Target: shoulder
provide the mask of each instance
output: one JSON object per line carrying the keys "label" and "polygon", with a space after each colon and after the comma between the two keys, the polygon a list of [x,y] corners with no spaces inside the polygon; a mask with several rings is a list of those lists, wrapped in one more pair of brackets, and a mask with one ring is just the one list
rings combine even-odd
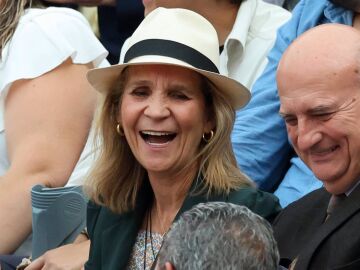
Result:
{"label": "shoulder", "polygon": [[281,209],[278,198],[272,194],[258,190],[258,189],[248,187],[244,188],[234,191],[230,192],[228,199],[228,201],[235,204],[244,205],[254,212],[270,221],[278,214]]}
{"label": "shoulder", "polygon": [[[28,9],[24,15],[21,18],[15,32],[13,37],[10,42],[10,52],[16,51],[17,46],[23,45],[27,52],[35,51],[37,47],[44,50],[44,57],[50,48],[55,47],[59,50],[58,54],[65,53],[69,49],[66,47],[71,47],[74,49],[84,50],[88,47],[92,47],[92,43],[101,44],[93,33],[89,24],[82,14],[74,10],[66,8],[59,8],[52,7],[44,9]],[[81,42],[89,42],[86,44],[78,44]]]}
{"label": "shoulder", "polygon": [[274,225],[284,222],[295,220],[301,220],[302,218],[307,216],[314,211],[318,211],[322,210],[325,211],[329,201],[330,195],[324,188],[320,188],[311,192],[298,200],[290,204],[281,211],[274,221]]}
{"label": "shoulder", "polygon": [[70,21],[74,23],[89,25],[85,17],[79,12],[75,10],[68,8],[51,7],[42,9],[38,8],[31,8],[27,10],[19,21],[19,25],[25,25],[30,22],[41,23],[55,23],[59,22],[66,23]]}
{"label": "shoulder", "polygon": [[320,203],[324,201],[328,201],[330,197],[330,195],[323,187],[318,189],[317,189],[307,194],[303,197],[296,201],[295,201],[287,206],[283,211],[287,211],[294,210],[298,211],[299,210],[310,204],[312,205]]}
{"label": "shoulder", "polygon": [[107,52],[93,33],[86,20],[81,14],[70,9],[62,8],[49,8],[45,9],[28,9],[21,19],[12,38],[6,45],[3,51],[0,63],[0,67],[2,75],[0,79],[0,91],[7,88],[14,81],[26,78],[33,79],[42,75],[52,70],[63,63],[65,60],[70,58],[74,64],[87,64],[92,63],[94,67],[107,66],[108,64],[106,60]]}
{"label": "shoulder", "polygon": [[[61,36],[66,35],[70,30],[70,33],[78,33],[78,35],[84,35],[83,31],[91,33],[92,31],[87,21],[82,14],[74,10],[67,8],[59,8],[52,7],[44,9],[31,8],[27,10],[21,18],[14,34],[13,39],[22,38],[22,39],[26,38],[30,39],[29,36],[36,35],[41,35],[50,38],[60,34]],[[36,40],[35,37],[38,38],[38,36],[34,36],[34,41]],[[43,40],[39,40],[39,44],[40,42]]]}
{"label": "shoulder", "polygon": [[313,27],[321,23],[324,18],[324,12],[329,4],[329,0],[319,0],[315,1],[311,0],[302,0],[297,4],[292,12],[292,16],[290,20],[279,29],[280,34],[286,37],[288,36],[293,39],[300,35],[304,32]]}

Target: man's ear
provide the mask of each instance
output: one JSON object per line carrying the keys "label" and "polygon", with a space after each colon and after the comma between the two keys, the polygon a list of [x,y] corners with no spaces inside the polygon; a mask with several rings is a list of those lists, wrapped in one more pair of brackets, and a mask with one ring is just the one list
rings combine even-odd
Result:
{"label": "man's ear", "polygon": [[165,265],[165,269],[168,270],[176,270],[176,269],[170,262],[166,262]]}

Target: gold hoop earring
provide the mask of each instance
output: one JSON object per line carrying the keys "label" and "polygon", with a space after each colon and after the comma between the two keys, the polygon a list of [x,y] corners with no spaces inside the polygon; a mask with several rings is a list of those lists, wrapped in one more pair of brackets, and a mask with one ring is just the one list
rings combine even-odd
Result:
{"label": "gold hoop earring", "polygon": [[118,123],[116,127],[116,129],[117,133],[121,136],[124,136],[124,132],[120,124]]}
{"label": "gold hoop earring", "polygon": [[212,129],[209,133],[203,133],[202,137],[203,141],[207,143],[211,141],[214,135],[214,133]]}

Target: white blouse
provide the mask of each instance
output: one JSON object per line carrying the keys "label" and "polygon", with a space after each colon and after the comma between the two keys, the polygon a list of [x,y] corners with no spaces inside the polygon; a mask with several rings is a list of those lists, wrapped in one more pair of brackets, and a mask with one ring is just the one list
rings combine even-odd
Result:
{"label": "white blouse", "polygon": [[[3,49],[0,64],[0,176],[4,174],[8,169],[10,165],[6,143],[4,120],[5,100],[8,90],[13,82],[22,79],[29,79],[38,77],[50,71],[63,63],[66,59],[71,58],[74,64],[83,64],[92,63],[94,67],[104,67],[109,65],[106,59],[108,53],[95,36],[92,31],[86,19],[78,12],[72,9],[51,7],[44,9],[37,9],[33,8],[26,10],[24,14],[21,18],[13,36]],[[76,166],[67,184],[68,185],[79,185],[83,183],[84,177],[88,170],[92,162],[93,157],[91,148],[92,143],[89,139]]]}

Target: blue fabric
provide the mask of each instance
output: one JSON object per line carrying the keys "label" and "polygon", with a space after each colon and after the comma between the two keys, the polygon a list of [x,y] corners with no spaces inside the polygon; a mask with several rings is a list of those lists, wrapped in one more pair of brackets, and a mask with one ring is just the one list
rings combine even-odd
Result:
{"label": "blue fabric", "polygon": [[353,12],[344,9],[326,0],[301,0],[294,9],[292,18],[278,30],[276,42],[268,57],[269,62],[263,73],[252,88],[252,98],[249,104],[243,109],[238,111],[232,136],[232,142],[237,161],[241,169],[258,184],[259,188],[268,191],[273,191],[279,186],[275,193],[279,198],[283,207],[322,185],[307,167],[294,153],[288,139],[285,124],[278,113],[280,106],[276,82],[276,70],[280,59],[283,53],[293,40],[307,30],[317,25],[334,22],[343,24],[352,25]]}

